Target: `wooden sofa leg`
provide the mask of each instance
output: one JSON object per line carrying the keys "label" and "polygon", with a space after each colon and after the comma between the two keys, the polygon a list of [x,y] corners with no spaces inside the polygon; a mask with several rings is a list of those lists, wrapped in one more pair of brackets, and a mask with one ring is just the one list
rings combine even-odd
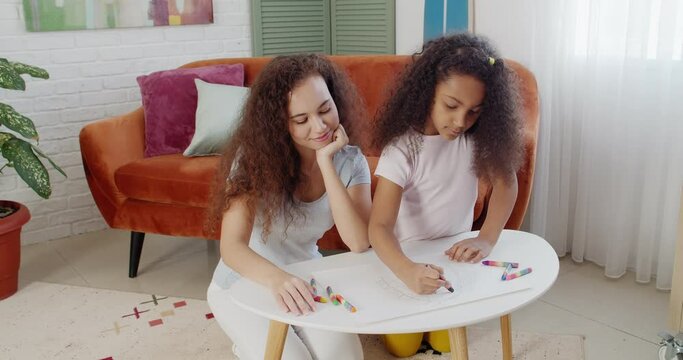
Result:
{"label": "wooden sofa leg", "polygon": [[141,254],[143,246],[145,233],[132,231],[131,234],[130,250],[129,267],[129,278],[135,278],[137,275]]}

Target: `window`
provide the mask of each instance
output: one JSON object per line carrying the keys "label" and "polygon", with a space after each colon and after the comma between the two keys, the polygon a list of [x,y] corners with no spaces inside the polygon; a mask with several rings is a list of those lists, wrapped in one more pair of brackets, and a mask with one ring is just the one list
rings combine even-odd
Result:
{"label": "window", "polygon": [[306,52],[313,52],[338,55],[351,54],[395,54],[395,0],[253,0],[252,5],[252,33],[254,56],[279,55]]}

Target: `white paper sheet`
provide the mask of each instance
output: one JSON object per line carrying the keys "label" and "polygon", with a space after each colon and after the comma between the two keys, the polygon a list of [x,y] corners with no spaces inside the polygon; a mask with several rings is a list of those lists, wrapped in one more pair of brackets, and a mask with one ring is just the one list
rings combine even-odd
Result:
{"label": "white paper sheet", "polygon": [[[384,265],[367,265],[349,268],[341,268],[316,272],[312,274],[318,283],[318,294],[327,297],[325,288],[330,285],[333,291],[339,293],[359,310],[355,313],[343,314],[344,308],[338,305],[341,316],[354,316],[359,323],[371,323],[458,305],[523,290],[530,288],[529,279],[534,273],[509,281],[500,281],[504,268],[485,266],[481,264],[468,264],[452,262],[443,258],[437,262],[432,255],[428,258],[414,258],[413,261],[428,263],[443,267],[445,278],[450,281],[455,289],[454,294],[443,288],[431,295],[418,295],[413,292]],[[327,306],[335,306],[328,304],[319,304]]]}

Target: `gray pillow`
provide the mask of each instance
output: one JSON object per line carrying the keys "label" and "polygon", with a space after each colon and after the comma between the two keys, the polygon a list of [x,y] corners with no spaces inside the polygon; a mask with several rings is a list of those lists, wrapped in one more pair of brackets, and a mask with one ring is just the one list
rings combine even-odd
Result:
{"label": "gray pillow", "polygon": [[190,144],[183,154],[185,156],[202,156],[219,154],[222,148],[240,117],[243,106],[248,96],[249,88],[243,87],[208,83],[199,79],[195,79],[198,96],[195,125],[195,131]]}

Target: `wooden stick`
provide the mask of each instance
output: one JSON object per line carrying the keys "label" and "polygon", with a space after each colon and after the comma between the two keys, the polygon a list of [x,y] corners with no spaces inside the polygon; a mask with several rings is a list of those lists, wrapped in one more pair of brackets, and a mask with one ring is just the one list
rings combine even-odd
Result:
{"label": "wooden stick", "polygon": [[503,354],[503,360],[512,360],[512,353],[511,330],[511,323],[510,314],[508,314],[500,317],[501,331],[502,346]]}
{"label": "wooden stick", "polygon": [[459,328],[448,329],[450,343],[451,353],[451,360],[468,360],[467,338],[466,331],[466,327],[459,327]]}
{"label": "wooden stick", "polygon": [[268,335],[264,360],[280,360],[282,356],[288,329],[289,325],[285,323],[282,323],[271,319],[269,327]]}

